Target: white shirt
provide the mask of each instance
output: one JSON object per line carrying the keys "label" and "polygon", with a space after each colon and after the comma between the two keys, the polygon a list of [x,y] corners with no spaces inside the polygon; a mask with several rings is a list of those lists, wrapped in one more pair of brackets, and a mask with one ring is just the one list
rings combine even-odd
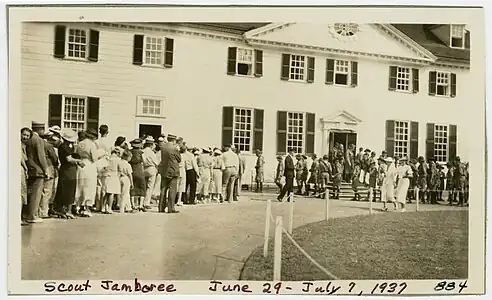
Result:
{"label": "white shirt", "polygon": [[109,154],[110,154],[111,148],[112,148],[112,144],[108,137],[107,136],[105,137],[101,137],[95,141],[95,143],[98,149],[102,149],[105,152]]}
{"label": "white shirt", "polygon": [[143,162],[144,168],[151,167],[157,167],[159,163],[159,162],[157,159],[156,155],[153,150],[149,147],[147,147],[143,149]]}
{"label": "white shirt", "polygon": [[239,169],[239,158],[237,154],[230,149],[226,152],[222,154],[222,155],[224,162],[226,168],[231,167],[237,167],[235,168]]}

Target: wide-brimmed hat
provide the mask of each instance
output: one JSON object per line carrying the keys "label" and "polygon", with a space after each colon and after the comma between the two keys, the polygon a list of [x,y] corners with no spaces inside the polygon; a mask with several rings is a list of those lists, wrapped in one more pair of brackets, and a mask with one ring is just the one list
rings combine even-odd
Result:
{"label": "wide-brimmed hat", "polygon": [[201,152],[199,149],[195,149],[193,152],[194,155],[198,155],[202,153]]}
{"label": "wide-brimmed hat", "polygon": [[147,136],[145,139],[145,143],[154,143],[155,141],[153,137],[151,136]]}
{"label": "wide-brimmed hat", "polygon": [[66,140],[66,141],[74,143],[77,140],[78,136],[76,131],[70,128],[66,128],[61,131],[61,135],[62,139]]}
{"label": "wide-brimmed hat", "polygon": [[399,161],[408,161],[408,157],[406,156],[404,156],[400,158]]}
{"label": "wide-brimmed hat", "polygon": [[386,162],[390,162],[390,163],[394,161],[393,158],[389,157],[388,157],[383,160]]}
{"label": "wide-brimmed hat", "polygon": [[61,130],[60,126],[56,125],[51,127],[48,129],[49,132],[59,134],[57,135],[61,135]]}
{"label": "wide-brimmed hat", "polygon": [[323,155],[322,159],[324,160],[328,160],[329,159],[329,155],[325,154],[326,155]]}
{"label": "wide-brimmed hat", "polygon": [[98,137],[98,133],[96,129],[92,128],[90,128],[86,130],[86,134],[93,137]]}
{"label": "wide-brimmed hat", "polygon": [[364,152],[369,152],[370,154],[371,150],[367,148],[367,149],[364,150]]}
{"label": "wide-brimmed hat", "polygon": [[281,155],[277,155],[276,158],[278,159],[282,159],[282,156]]}
{"label": "wide-brimmed hat", "polygon": [[206,148],[202,148],[202,152],[205,153],[211,153],[211,151],[210,147]]}
{"label": "wide-brimmed hat", "polygon": [[308,156],[304,154],[300,155],[305,159],[309,158],[308,157]]}
{"label": "wide-brimmed hat", "polygon": [[221,155],[222,153],[223,152],[219,149],[215,149],[217,150],[214,150],[214,154]]}
{"label": "wide-brimmed hat", "polygon": [[130,142],[131,145],[138,145],[142,144],[142,140],[139,138],[137,138],[131,141]]}

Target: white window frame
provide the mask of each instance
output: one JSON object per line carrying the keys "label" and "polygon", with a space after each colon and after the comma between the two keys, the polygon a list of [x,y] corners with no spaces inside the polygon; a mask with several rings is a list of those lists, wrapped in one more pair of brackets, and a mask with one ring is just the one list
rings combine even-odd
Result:
{"label": "white window frame", "polygon": [[[436,71],[436,96],[443,97],[450,97],[451,93],[451,72],[443,71]],[[446,75],[447,77],[447,85],[440,84],[439,81],[439,77],[440,73],[442,75]],[[444,95],[438,93],[438,87],[440,86],[446,86],[446,92]]]}
{"label": "white window frame", "polygon": [[[450,42],[449,46],[452,48],[457,49],[463,49],[465,48],[465,44],[466,26],[464,25],[452,24],[450,27]],[[461,47],[457,46],[453,46],[452,42],[453,38],[461,39]],[[455,34],[453,29],[456,29],[456,31],[460,31],[460,33],[459,34]]]}
{"label": "white window frame", "polygon": [[[252,48],[241,47],[237,47],[236,52],[236,75],[241,76],[249,77],[253,77],[255,72],[255,50]],[[249,64],[250,66],[250,74],[245,75],[243,74],[239,74],[239,65],[240,63]],[[251,61],[249,62],[240,60],[240,51],[251,51]]]}
{"label": "white window frame", "polygon": [[[154,35],[150,35],[146,34],[145,36],[144,34],[143,52],[142,59],[142,66],[149,67],[157,67],[164,68],[165,56],[166,38],[163,36]],[[153,38],[162,40],[161,50],[160,57],[161,62],[160,64],[154,63],[147,63],[147,47],[148,43],[147,39],[149,38],[151,39]],[[157,50],[152,50],[150,51],[157,52]]]}
{"label": "white window frame", "polygon": [[[65,57],[66,59],[75,60],[87,60],[89,53],[89,30],[84,28],[76,27],[67,27],[65,34]],[[70,56],[69,54],[69,50],[70,44],[74,44],[75,43],[69,41],[70,34],[70,30],[79,30],[85,33],[86,42],[85,45],[80,43],[76,43],[79,45],[84,45],[85,49],[85,52],[83,57],[78,57]]]}
{"label": "white window frame", "polygon": [[[402,157],[404,156],[409,157],[410,152],[411,128],[411,121],[403,120],[394,120],[394,155],[396,157]],[[403,127],[398,127],[399,123],[401,123],[406,124],[407,134],[406,132],[407,138],[408,139],[397,139],[397,137],[399,133],[398,128],[405,128]],[[400,142],[406,142],[406,146],[398,146],[397,143]],[[398,147],[406,149],[406,153],[405,151],[397,151]],[[403,135],[405,134],[404,132]]]}
{"label": "white window frame", "polygon": [[[413,84],[412,69],[411,67],[403,66],[394,66],[397,68],[396,79],[396,85],[395,90],[399,92],[410,93],[412,93],[413,89]],[[408,77],[409,78],[400,77],[400,75],[407,75]],[[408,89],[402,89],[403,85],[408,87]],[[400,82],[408,80],[407,84]],[[402,72],[405,71],[408,70],[408,72]]]}
{"label": "white window frame", "polygon": [[[308,56],[304,55],[296,54],[290,54],[289,65],[289,81],[298,82],[307,82],[308,62]],[[291,78],[297,74],[292,72],[293,69],[302,70],[303,70],[302,77],[302,79],[297,78],[299,79]],[[303,62],[303,67],[295,66],[293,66],[294,60],[294,58],[303,58],[303,61],[295,59],[297,60],[294,61],[299,61],[299,63]]]}
{"label": "white window frame", "polygon": [[[300,140],[302,144],[302,146],[300,147],[296,146],[296,153],[300,153],[304,153],[306,149],[306,138],[307,122],[306,117],[307,117],[305,112],[292,111],[288,111],[287,113],[286,124],[286,145],[287,151],[292,148],[294,148],[294,146],[289,145],[289,141],[295,141],[299,142],[299,139],[291,139],[289,138],[289,134],[294,134],[301,135],[301,139]],[[289,124],[289,120],[291,120],[289,114],[294,114],[301,115],[302,117],[302,127],[301,132],[290,132],[290,127],[296,127],[298,128],[301,126],[297,125],[292,125],[292,126]],[[298,149],[302,150],[299,152]]]}
{"label": "white window frame", "polygon": [[[59,126],[63,129],[67,127],[65,127],[65,122],[74,123],[83,123],[83,130],[87,129],[87,123],[88,103],[88,97],[86,96],[74,95],[63,95],[62,97],[61,118],[61,126]],[[66,120],[65,110],[66,100],[67,98],[71,98],[84,99],[84,119],[83,121],[77,120],[78,121],[74,121],[67,119]],[[75,131],[79,131],[78,129]]]}
{"label": "white window frame", "polygon": [[[350,60],[345,60],[335,59],[334,61],[334,65],[333,84],[337,86],[349,87],[351,84],[351,71],[352,73],[351,65],[352,65]],[[342,84],[336,83],[336,75],[338,74],[347,75],[347,84]],[[340,66],[347,69],[347,71],[346,72],[337,70],[339,69],[339,63],[345,63],[348,65]]]}
{"label": "white window frame", "polygon": [[[449,133],[450,128],[449,124],[434,124],[434,138],[433,136],[434,144],[434,157],[436,158],[436,162],[441,163],[447,163],[449,155]],[[447,128],[446,129],[446,142],[444,143],[439,143],[435,140],[438,138],[436,132],[437,134],[437,129],[439,126]],[[442,151],[445,153],[444,156],[444,160],[438,160],[437,158],[443,156],[436,153],[440,151]],[[444,145],[446,149],[438,149],[437,145]]]}
{"label": "white window frame", "polygon": [[[166,100],[164,97],[143,95],[141,96],[137,96],[137,110],[136,115],[137,117],[154,118],[165,118],[166,116],[164,112],[164,110],[166,106]],[[143,111],[143,104],[144,100],[149,100],[160,101],[161,105],[160,109],[160,113],[159,115],[151,114],[145,114]]]}
{"label": "white window frame", "polygon": [[[252,153],[254,149],[253,149],[254,119],[254,113],[255,109],[247,107],[233,107],[233,129],[232,138],[233,144],[243,152],[248,153]],[[236,125],[239,124],[245,124],[245,126],[247,126],[248,122],[237,122],[235,117],[239,115],[237,113],[236,115],[236,110],[241,110],[250,111],[250,123],[249,121],[250,129],[248,130],[246,129],[236,129]],[[248,145],[247,143],[237,143],[236,141],[236,137],[240,139],[241,138],[249,138],[249,146],[249,150],[245,150],[239,146],[242,145]],[[239,134],[239,132],[247,132],[249,131],[249,137],[244,137]]]}

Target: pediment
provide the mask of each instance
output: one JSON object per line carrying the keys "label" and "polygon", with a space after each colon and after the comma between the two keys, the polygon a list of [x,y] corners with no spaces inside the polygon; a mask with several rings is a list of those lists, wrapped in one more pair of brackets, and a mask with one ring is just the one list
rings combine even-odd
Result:
{"label": "pediment", "polygon": [[321,122],[324,123],[339,123],[341,124],[356,125],[363,121],[362,120],[349,113],[348,112],[343,110],[338,112],[331,115],[326,116],[322,118],[321,117]]}
{"label": "pediment", "polygon": [[346,51],[349,55],[358,54],[381,55],[392,58],[402,58],[406,59],[432,61],[436,59],[434,55],[395,29],[391,25],[381,24],[353,24],[356,29],[354,35],[341,34],[340,28],[340,24],[300,23],[274,23],[245,33],[245,38],[252,41],[270,45],[277,43],[282,45],[286,45],[290,48],[302,48],[310,50],[330,51],[343,55]]}

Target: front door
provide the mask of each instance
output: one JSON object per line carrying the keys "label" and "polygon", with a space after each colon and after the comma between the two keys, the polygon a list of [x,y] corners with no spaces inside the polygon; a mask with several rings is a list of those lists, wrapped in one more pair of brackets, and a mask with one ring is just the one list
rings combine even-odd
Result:
{"label": "front door", "polygon": [[348,149],[348,146],[352,144],[355,146],[357,145],[357,133],[351,132],[341,132],[331,131],[329,137],[329,149],[333,149],[333,147],[337,144],[342,144],[344,149]]}
{"label": "front door", "polygon": [[158,139],[162,132],[162,126],[160,125],[140,124],[139,127],[139,137],[147,136],[151,136],[156,140]]}

